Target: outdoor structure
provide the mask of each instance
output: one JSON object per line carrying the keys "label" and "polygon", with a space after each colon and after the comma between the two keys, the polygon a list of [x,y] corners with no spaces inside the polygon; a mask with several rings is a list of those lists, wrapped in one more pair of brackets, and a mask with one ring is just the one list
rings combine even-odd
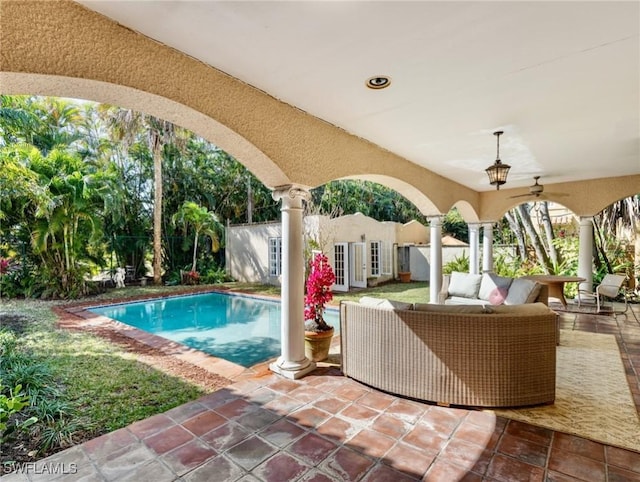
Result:
{"label": "outdoor structure", "polygon": [[[579,276],[592,284],[592,217],[611,203],[640,192],[640,42],[639,2],[411,2],[390,9],[388,3],[269,2],[258,8],[245,2],[39,2],[0,0],[0,94],[32,94],[82,98],[139,110],[190,129],[233,155],[273,191],[282,208],[282,354],[272,370],[295,379],[314,369],[303,350],[303,208],[310,189],[334,179],[353,178],[375,181],[397,190],[429,217],[431,299],[437,298],[442,267],[441,216],[455,206],[472,226],[469,258],[478,260],[480,235],[487,247],[492,244],[491,226],[510,208],[527,200],[531,173],[540,173],[549,189],[547,199],[558,200],[580,218]],[[494,161],[493,131],[503,131],[501,157],[511,168],[506,184],[499,191],[490,185],[483,170]],[[483,250],[482,270],[492,269],[492,250]]]}
{"label": "outdoor structure", "polygon": [[[409,272],[413,281],[429,281],[430,261],[429,229],[415,220],[405,224],[390,222],[379,222],[360,213],[355,214],[334,218],[318,215],[306,216],[303,221],[305,237],[305,259],[310,259],[312,251],[322,251],[328,256],[337,280],[333,291],[347,291],[351,288],[360,288],[398,278],[398,272]],[[227,273],[234,279],[243,282],[254,282],[266,284],[280,285],[282,272],[282,223],[275,222],[228,226],[226,232],[225,252]],[[469,245],[446,235],[442,240],[442,259],[445,264],[457,257],[469,256]]]}

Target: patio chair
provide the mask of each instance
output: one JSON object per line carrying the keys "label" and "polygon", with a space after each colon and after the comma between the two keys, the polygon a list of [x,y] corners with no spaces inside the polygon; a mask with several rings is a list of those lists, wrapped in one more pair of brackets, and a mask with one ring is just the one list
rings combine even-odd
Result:
{"label": "patio chair", "polygon": [[[614,315],[626,313],[629,308],[628,303],[628,290],[623,286],[628,278],[624,275],[607,274],[603,279],[601,283],[596,287],[594,291],[582,290],[578,290],[578,307],[579,309],[583,300],[592,302],[595,300],[597,308],[596,313],[610,312],[607,310],[603,310],[606,299],[611,300],[611,309],[610,313]],[[624,311],[616,312],[613,306],[613,301],[620,296],[622,296],[624,303]],[[635,313],[631,310],[634,317],[637,320]]]}

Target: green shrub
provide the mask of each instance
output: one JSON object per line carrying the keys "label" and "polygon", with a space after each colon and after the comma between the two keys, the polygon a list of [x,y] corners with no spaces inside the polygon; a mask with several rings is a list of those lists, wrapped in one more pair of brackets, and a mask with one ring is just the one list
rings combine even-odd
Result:
{"label": "green shrub", "polygon": [[226,282],[231,281],[231,278],[228,276],[223,268],[211,268],[201,273],[200,282],[206,284],[217,284]]}
{"label": "green shrub", "polygon": [[[8,442],[19,432],[30,429],[29,435],[36,441],[38,453],[45,453],[55,448],[68,446],[72,441],[74,433],[82,428],[80,422],[76,421],[77,413],[73,406],[62,398],[63,394],[57,386],[50,366],[45,362],[39,361],[30,353],[19,346],[19,341],[13,332],[4,329],[0,334],[0,379],[5,385],[0,384],[0,424],[1,442]],[[11,417],[19,411],[23,412],[18,416]]]}
{"label": "green shrub", "polygon": [[48,398],[44,398],[39,400],[33,400],[31,411],[37,418],[45,423],[53,423],[57,420],[66,417],[72,417],[75,415],[75,411],[72,405],[64,400]]}
{"label": "green shrub", "polygon": [[455,271],[464,273],[469,272],[469,258],[465,251],[461,256],[457,256],[452,260],[447,263],[443,266],[443,274],[449,274]]}
{"label": "green shrub", "polygon": [[20,384],[24,389],[28,396],[38,398],[54,395],[58,391],[55,387],[52,373],[50,367],[46,364],[28,358],[22,354],[18,354],[3,360],[1,373],[6,383],[10,386]]}
{"label": "green shrub", "polygon": [[31,434],[37,442],[38,450],[39,453],[45,453],[54,448],[65,448],[74,445],[74,435],[84,428],[80,422],[67,417],[63,417],[32,426]]}
{"label": "green shrub", "polygon": [[2,360],[11,356],[15,352],[15,348],[17,343],[17,338],[15,334],[11,331],[7,330],[0,330],[0,367],[2,363]]}
{"label": "green shrub", "polygon": [[7,298],[20,298],[18,297],[33,298],[40,297],[45,288],[43,280],[30,270],[23,270],[18,270],[9,272],[0,276],[0,296]]}
{"label": "green shrub", "polygon": [[22,391],[22,386],[18,384],[13,388],[8,388],[8,395],[4,393],[5,388],[1,379],[0,382],[0,445],[8,440],[17,432],[25,429],[37,422],[37,417],[31,417],[21,421],[12,420],[12,416],[29,406],[28,397]]}

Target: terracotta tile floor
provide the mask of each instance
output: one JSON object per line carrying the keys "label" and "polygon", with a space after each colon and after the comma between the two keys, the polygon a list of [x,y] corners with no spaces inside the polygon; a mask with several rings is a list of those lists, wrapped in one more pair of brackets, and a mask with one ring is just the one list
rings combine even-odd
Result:
{"label": "terracotta tile floor", "polygon": [[[16,473],[2,477],[2,481],[72,480],[93,481],[125,480],[158,482],[179,480],[188,481],[390,481],[395,482],[419,480],[430,481],[640,481],[640,453],[605,445],[578,437],[498,417],[487,412],[443,407],[411,401],[379,392],[343,376],[337,367],[321,367],[299,381],[286,380],[259,368],[238,378],[237,383],[202,398],[59,453],[41,461],[26,475]],[[631,319],[561,313],[562,328],[616,334],[636,405],[640,410],[640,325]],[[50,474],[51,466],[69,471],[75,466],[76,474]]]}

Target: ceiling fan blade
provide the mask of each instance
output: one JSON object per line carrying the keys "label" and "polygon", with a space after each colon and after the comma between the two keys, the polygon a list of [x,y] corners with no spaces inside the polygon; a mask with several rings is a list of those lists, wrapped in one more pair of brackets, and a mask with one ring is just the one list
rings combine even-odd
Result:
{"label": "ceiling fan blade", "polygon": [[546,192],[545,190],[545,194],[554,196],[555,197],[566,197],[570,195],[568,193],[552,192]]}
{"label": "ceiling fan blade", "polygon": [[523,194],[510,196],[510,198],[530,197],[539,197],[534,194],[530,193],[525,193],[527,194]]}

